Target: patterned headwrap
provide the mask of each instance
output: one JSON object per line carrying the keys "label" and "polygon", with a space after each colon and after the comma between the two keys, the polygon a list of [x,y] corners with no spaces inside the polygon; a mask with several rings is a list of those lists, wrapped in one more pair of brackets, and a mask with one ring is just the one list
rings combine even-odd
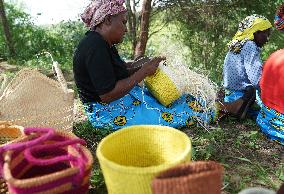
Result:
{"label": "patterned headwrap", "polygon": [[232,40],[228,43],[228,47],[230,51],[236,53],[240,53],[241,50],[245,43],[249,40],[253,40],[254,38],[254,33],[258,31],[263,31],[268,29],[272,27],[272,25],[267,18],[264,17],[259,15],[253,14],[255,15],[248,16],[242,21],[240,22],[237,33],[235,35]]}
{"label": "patterned headwrap", "polygon": [[107,15],[114,15],[118,14],[122,12],[126,12],[126,8],[123,5],[123,4],[125,0],[94,0],[88,5],[81,17],[86,26],[92,29],[99,24],[103,22]]}
{"label": "patterned headwrap", "polygon": [[276,17],[275,15],[274,25],[276,29],[280,31],[284,31],[284,3],[281,5],[280,5],[276,11]]}
{"label": "patterned headwrap", "polygon": [[275,28],[280,31],[284,31],[284,18],[278,15],[275,16],[274,24]]}

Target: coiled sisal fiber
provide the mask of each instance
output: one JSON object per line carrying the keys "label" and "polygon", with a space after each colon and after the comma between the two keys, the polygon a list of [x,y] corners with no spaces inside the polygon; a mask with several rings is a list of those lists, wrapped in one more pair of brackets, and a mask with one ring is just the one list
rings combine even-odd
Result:
{"label": "coiled sisal fiber", "polygon": [[20,139],[15,140],[13,143],[1,146],[1,155],[5,160],[1,160],[1,168],[3,176],[8,185],[9,193],[18,194],[28,194],[35,193],[56,194],[69,193],[84,194],[88,192],[92,165],[93,165],[93,158],[91,153],[87,148],[83,146],[84,142],[73,134],[65,131],[58,131],[48,128],[24,128],[25,135]]}
{"label": "coiled sisal fiber", "polygon": [[74,91],[67,88],[65,80],[58,66],[55,66],[58,81],[51,79],[34,69],[23,69],[19,72],[16,75],[4,90],[2,95],[0,97],[0,120],[4,120],[14,122],[12,123],[26,127],[49,127],[68,131],[72,130],[73,124]]}
{"label": "coiled sisal fiber", "polygon": [[165,106],[167,106],[174,102],[176,100],[182,95],[180,86],[176,76],[167,66],[161,65],[160,65],[155,74],[151,76],[146,77],[145,80],[145,84],[146,86],[150,92],[159,102]]}
{"label": "coiled sisal fiber", "polygon": [[196,162],[191,162],[183,164],[178,165],[174,167],[164,171],[157,176],[152,182],[152,188],[154,194],[221,194],[221,191],[223,179],[223,173],[224,169],[221,164],[213,161],[198,161]]}
{"label": "coiled sisal fiber", "polygon": [[105,137],[99,144],[96,152],[105,180],[105,181],[109,194],[151,194],[151,180],[160,172],[175,165],[191,160],[191,142],[188,136],[184,133],[171,127],[152,125],[136,125],[119,130]]}

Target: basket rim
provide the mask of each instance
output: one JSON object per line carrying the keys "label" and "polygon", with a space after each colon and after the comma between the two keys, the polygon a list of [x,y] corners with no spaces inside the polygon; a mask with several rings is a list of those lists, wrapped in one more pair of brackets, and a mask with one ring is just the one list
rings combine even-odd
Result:
{"label": "basket rim", "polygon": [[[6,178],[4,174],[4,178],[7,182],[11,183],[14,186],[21,188],[28,188],[32,186],[36,186],[42,184],[46,184],[60,178],[73,175],[79,172],[79,168],[76,166],[71,167],[60,171],[49,174],[44,175],[39,177],[35,177],[22,179],[15,178],[10,171],[10,167],[11,163],[6,161],[5,162],[3,168],[4,173],[6,176]],[[88,160],[87,159],[86,165],[85,172],[91,171],[94,160],[92,155],[89,149],[82,145],[78,145],[82,150]],[[58,135],[69,138],[78,138],[76,135],[70,132],[61,131],[59,130],[55,130],[55,133]],[[17,141],[23,141],[27,140],[30,136],[24,136],[20,139],[17,139]],[[8,151],[4,154],[8,154],[10,158],[13,152],[14,151]]]}
{"label": "basket rim", "polygon": [[[216,161],[212,161],[208,160],[210,161],[201,161],[187,162],[174,167],[170,168],[165,171],[164,171],[157,175],[153,182],[160,182],[158,183],[170,181],[175,181],[179,182],[182,178],[182,180],[186,180],[188,181],[193,180],[199,177],[212,175],[213,176],[222,176],[224,172],[224,168],[221,163],[215,162]],[[176,171],[180,172],[184,169],[190,169],[194,171],[194,168],[202,166],[203,165],[207,165],[205,169],[204,170],[197,173],[187,174],[180,176],[172,176],[166,175],[166,174],[175,170]]]}
{"label": "basket rim", "polygon": [[[103,163],[102,162],[107,166],[117,171],[126,173],[137,174],[150,174],[157,173],[171,166],[173,166],[187,161],[186,158],[190,158],[188,159],[191,160],[192,148],[192,144],[189,136],[187,136],[184,132],[180,131],[179,130],[172,127],[157,125],[135,125],[127,127],[118,130],[102,139],[101,141],[98,145],[96,152],[97,158],[98,158],[100,163]],[[125,166],[109,160],[102,154],[101,149],[105,142],[114,137],[131,130],[141,130],[146,129],[148,128],[155,128],[156,130],[160,130],[164,131],[167,130],[180,135],[183,136],[184,140],[187,141],[187,145],[185,149],[180,155],[180,156],[175,158],[175,162],[157,165],[147,167]],[[136,127],[139,126],[139,128]]]}

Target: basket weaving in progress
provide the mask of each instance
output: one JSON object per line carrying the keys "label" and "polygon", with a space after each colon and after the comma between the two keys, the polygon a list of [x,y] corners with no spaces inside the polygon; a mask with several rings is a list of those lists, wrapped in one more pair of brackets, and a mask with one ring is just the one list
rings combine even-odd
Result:
{"label": "basket weaving in progress", "polygon": [[146,78],[145,80],[145,84],[146,86],[152,94],[159,102],[165,106],[169,105],[179,98],[182,94],[181,88],[178,81],[176,76],[167,66],[161,65],[160,65],[155,74]]}

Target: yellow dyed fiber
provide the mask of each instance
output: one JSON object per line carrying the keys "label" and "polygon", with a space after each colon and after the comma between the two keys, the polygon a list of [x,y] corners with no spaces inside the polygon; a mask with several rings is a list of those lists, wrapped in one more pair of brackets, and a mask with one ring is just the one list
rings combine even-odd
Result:
{"label": "yellow dyed fiber", "polygon": [[160,172],[171,167],[184,162],[191,160],[191,142],[188,136],[184,133],[176,129],[170,127],[153,125],[138,125],[121,129],[105,137],[99,144],[96,152],[105,180],[106,185],[108,190],[108,194],[152,194],[150,185],[153,178]]}
{"label": "yellow dyed fiber", "polygon": [[24,128],[21,126],[13,125],[10,123],[6,121],[0,121],[0,143],[1,145],[11,141],[22,136]]}
{"label": "yellow dyed fiber", "polygon": [[159,68],[158,68],[155,74],[151,76],[146,77],[145,82],[146,87],[147,87],[150,92],[159,102],[165,106],[167,106],[179,98],[181,95],[180,91],[178,89],[175,84],[167,74],[167,73],[162,70]]}

